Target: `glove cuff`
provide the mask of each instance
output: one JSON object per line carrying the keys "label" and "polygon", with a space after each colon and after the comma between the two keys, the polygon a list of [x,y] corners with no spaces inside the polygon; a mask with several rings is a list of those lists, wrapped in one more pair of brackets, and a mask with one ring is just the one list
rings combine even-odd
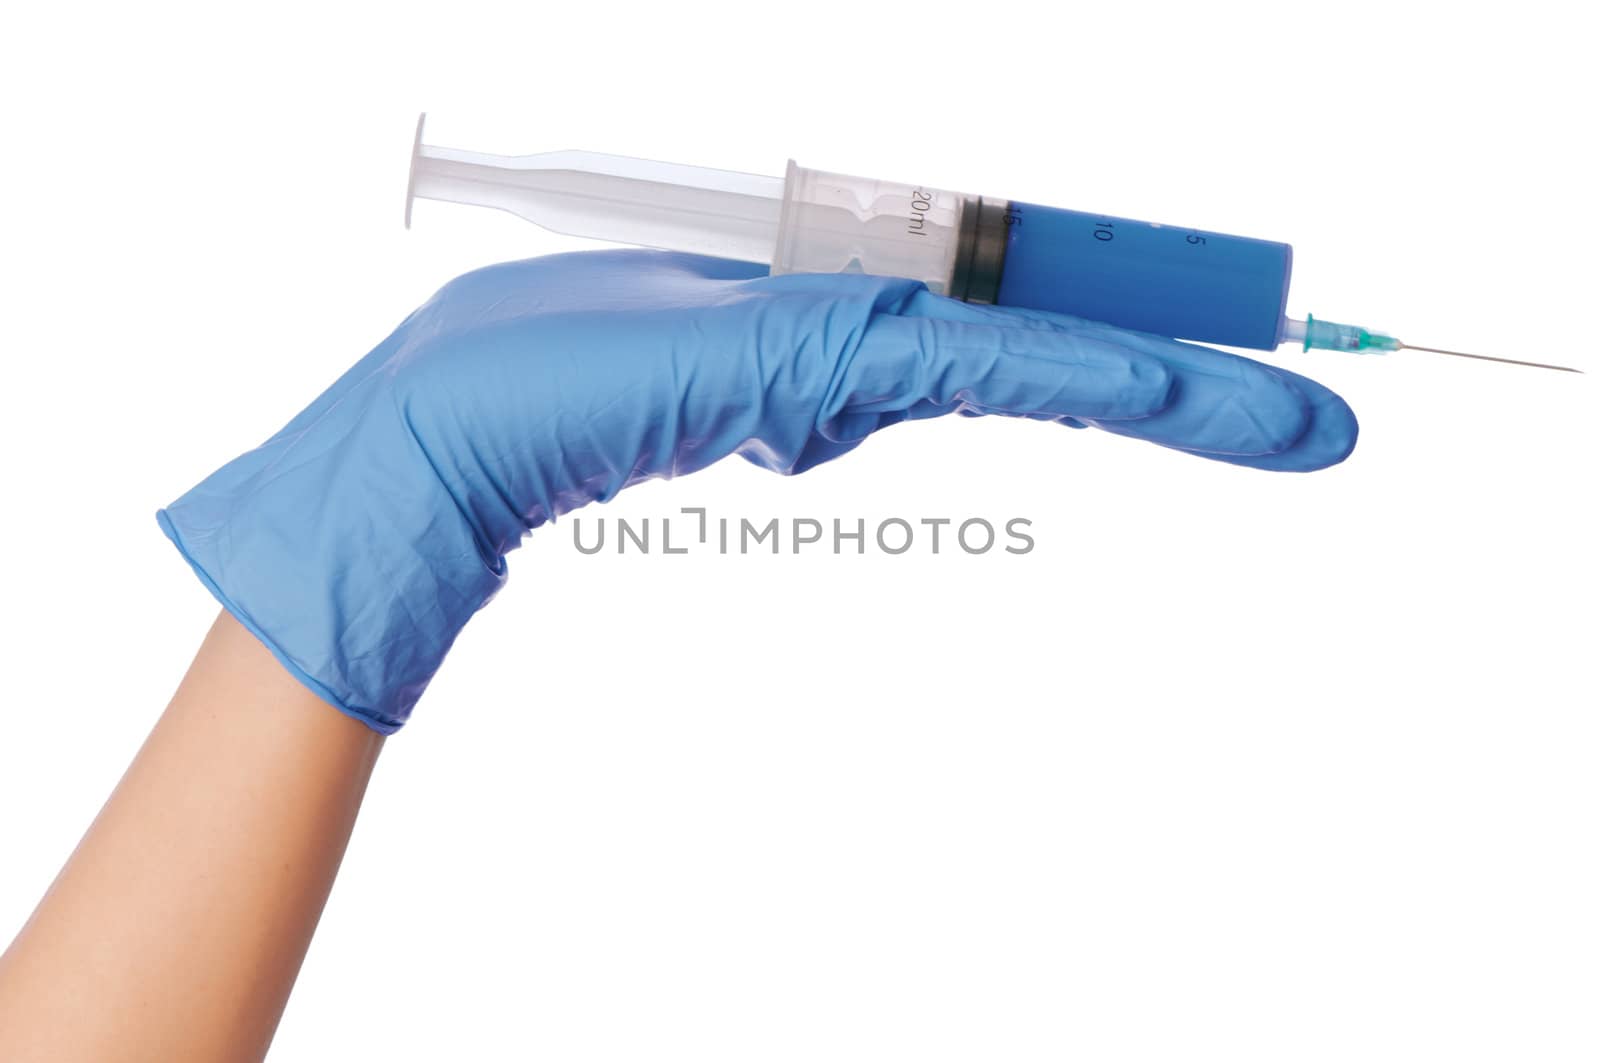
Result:
{"label": "glove cuff", "polygon": [[227,464],[157,515],[161,528],[224,608],[266,645],[291,674],[324,701],[385,735],[401,728],[465,623],[500,590],[506,575],[504,557],[485,557],[480,538],[451,497],[393,404],[383,401],[282,434]]}

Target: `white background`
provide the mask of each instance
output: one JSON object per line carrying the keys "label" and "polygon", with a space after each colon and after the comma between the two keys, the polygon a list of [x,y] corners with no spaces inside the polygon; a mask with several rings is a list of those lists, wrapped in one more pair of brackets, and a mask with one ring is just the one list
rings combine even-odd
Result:
{"label": "white background", "polygon": [[[1595,656],[1595,379],[1406,354],[1367,359],[1286,348],[1268,359],[1313,374],[1348,397],[1363,422],[1361,446],[1343,467],[1303,477],[1245,471],[1086,431],[962,418],[893,428],[843,461],[788,481],[739,462],[628,492],[605,515],[658,518],[688,504],[733,516],[1032,518],[1039,547],[1029,556],[580,557],[564,520],[513,557],[510,587],[468,630],[408,729],[388,744],[342,874],[274,1048],[274,1059],[818,1060],[1593,1060],[1600,1051]],[[497,213],[426,203],[401,230],[404,172],[415,113],[427,108],[435,143],[512,153],[575,147],[772,174],[784,161],[1290,241],[1298,264],[1290,310],[1371,324],[1419,341],[1596,367],[1595,66],[1572,5],[1013,4],[539,4],[26,5],[3,16],[0,224],[5,695],[0,707],[0,940],[20,925],[161,709],[215,609],[151,519],[155,508],[277,428],[442,282],[486,262],[586,246]]]}

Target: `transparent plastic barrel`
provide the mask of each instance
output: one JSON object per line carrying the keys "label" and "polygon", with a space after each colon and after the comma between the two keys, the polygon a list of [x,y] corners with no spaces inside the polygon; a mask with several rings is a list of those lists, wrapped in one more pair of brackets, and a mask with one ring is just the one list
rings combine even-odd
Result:
{"label": "transparent plastic barrel", "polygon": [[963,204],[972,197],[948,190],[807,169],[790,160],[784,182],[784,196],[772,264],[773,273],[817,272],[822,273],[856,272],[922,280],[933,292],[947,293],[960,245]]}

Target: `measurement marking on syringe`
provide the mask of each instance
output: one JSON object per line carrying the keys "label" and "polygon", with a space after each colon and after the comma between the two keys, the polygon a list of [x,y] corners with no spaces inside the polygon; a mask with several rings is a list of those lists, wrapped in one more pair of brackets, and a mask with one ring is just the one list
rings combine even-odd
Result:
{"label": "measurement marking on syringe", "polygon": [[927,235],[925,229],[927,213],[932,209],[932,195],[920,188],[914,188],[911,193],[911,211],[907,229],[908,234],[921,237]]}

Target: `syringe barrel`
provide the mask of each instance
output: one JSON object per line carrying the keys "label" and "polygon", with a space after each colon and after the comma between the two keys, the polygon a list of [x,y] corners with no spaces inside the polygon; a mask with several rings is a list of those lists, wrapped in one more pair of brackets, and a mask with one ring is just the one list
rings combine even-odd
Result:
{"label": "syringe barrel", "polygon": [[1001,229],[997,229],[1000,213],[990,208],[995,223],[986,228],[987,239],[979,239],[979,220],[986,216],[982,198],[927,185],[914,185],[803,168],[791,160],[786,171],[772,270],[774,274],[856,272],[922,280],[933,292],[977,302],[993,303],[998,289]]}
{"label": "syringe barrel", "polygon": [[1061,312],[1135,330],[1195,341],[1266,350],[1278,346],[1292,269],[1292,250],[1289,244],[1027,204],[1011,203],[1005,215],[1007,234],[997,303]]}
{"label": "syringe barrel", "polygon": [[773,272],[864,272],[921,279],[933,291],[970,301],[1048,310],[1165,336],[1258,349],[1274,349],[1279,343],[1292,266],[1292,250],[1288,244],[1015,202],[941,189],[805,169],[791,161],[786,175]]}

